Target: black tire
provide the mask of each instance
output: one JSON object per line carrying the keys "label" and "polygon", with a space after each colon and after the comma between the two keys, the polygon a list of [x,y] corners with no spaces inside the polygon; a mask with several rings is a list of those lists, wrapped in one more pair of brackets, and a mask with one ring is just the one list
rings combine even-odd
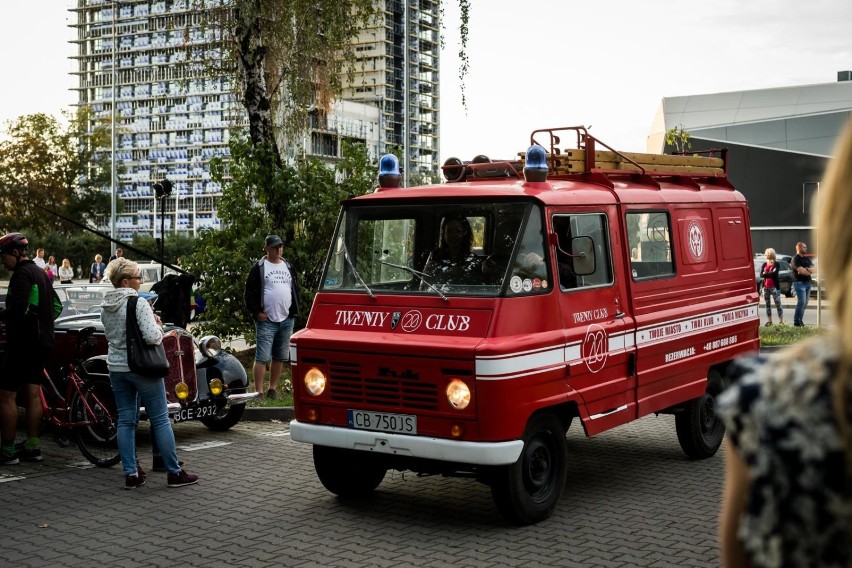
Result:
{"label": "black tire", "polygon": [[[83,422],[87,424],[72,428],[72,434],[76,444],[85,458],[98,467],[110,467],[120,462],[117,439],[117,422],[118,414],[114,396],[109,380],[95,379],[86,381],[81,390],[83,396],[75,396],[70,405],[70,422]],[[87,409],[93,410],[91,416]],[[87,404],[83,403],[84,398]]]}
{"label": "black tire", "polygon": [[707,389],[704,395],[688,402],[684,410],[676,415],[676,429],[679,443],[685,454],[692,459],[704,459],[715,455],[722,442],[725,432],[724,424],[716,413],[716,399],[727,385],[725,380],[716,370],[711,370],[708,375]]}
{"label": "black tire", "polygon": [[499,512],[510,521],[522,525],[533,524],[548,518],[552,513],[558,502],[565,485],[568,465],[567,443],[565,437],[565,428],[556,415],[545,413],[534,416],[527,426],[524,436],[524,447],[517,463],[498,468],[491,484],[492,496]]}
{"label": "black tire", "polygon": [[200,419],[203,424],[210,430],[220,432],[229,430],[240,421],[245,411],[246,404],[236,404],[221,409],[217,415],[205,417]]}
{"label": "black tire", "polygon": [[367,452],[313,445],[313,456],[316,473],[324,487],[329,491],[343,498],[362,498],[372,494],[385,477],[387,470],[381,457]]}

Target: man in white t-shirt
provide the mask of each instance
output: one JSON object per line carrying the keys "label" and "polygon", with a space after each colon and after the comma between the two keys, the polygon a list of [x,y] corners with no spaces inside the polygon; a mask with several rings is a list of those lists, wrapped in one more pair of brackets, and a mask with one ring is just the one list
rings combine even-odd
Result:
{"label": "man in white t-shirt", "polygon": [[46,251],[42,248],[37,249],[37,254],[33,261],[39,268],[43,270],[45,268],[46,264],[44,257],[45,252]]}
{"label": "man in white t-shirt", "polygon": [[266,392],[267,398],[277,398],[277,387],[285,363],[289,361],[289,342],[299,308],[299,295],[295,272],[291,264],[282,258],[283,240],[278,235],[270,235],[265,238],[264,250],[266,254],[251,267],[245,286],[244,301],[256,324],[256,352],[253,374],[256,392],[262,393],[267,366],[270,366],[269,388]]}

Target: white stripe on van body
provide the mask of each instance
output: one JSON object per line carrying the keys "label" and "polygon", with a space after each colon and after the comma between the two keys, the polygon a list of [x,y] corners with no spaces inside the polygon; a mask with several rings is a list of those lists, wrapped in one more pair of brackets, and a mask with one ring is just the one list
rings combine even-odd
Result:
{"label": "white stripe on van body", "polygon": [[[759,305],[756,303],[751,305],[693,316],[642,327],[634,331],[616,333],[608,337],[608,355],[613,355],[636,346],[640,348],[729,327],[759,318]],[[583,363],[581,341],[571,343],[514,353],[476,357],[476,380],[505,380],[519,378],[569,365],[577,365]]]}

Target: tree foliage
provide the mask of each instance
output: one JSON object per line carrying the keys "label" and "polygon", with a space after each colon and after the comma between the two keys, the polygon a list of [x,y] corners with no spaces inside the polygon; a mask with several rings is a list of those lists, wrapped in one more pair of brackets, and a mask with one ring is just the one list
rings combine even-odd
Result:
{"label": "tree foliage", "polygon": [[[233,136],[230,141],[231,159],[227,162],[216,158],[211,166],[213,179],[224,184],[223,197],[218,206],[218,213],[223,222],[220,231],[207,230],[198,236],[193,253],[183,259],[182,267],[202,278],[201,289],[207,308],[195,329],[197,333],[213,333],[224,338],[244,336],[251,342],[254,337],[254,323],[244,309],[243,297],[244,283],[251,265],[263,255],[263,244],[266,234],[280,234],[285,240],[284,257],[293,263],[302,288],[301,323],[306,319],[317,287],[341,200],[363,194],[372,189],[377,169],[363,145],[343,143],[344,158],[333,170],[313,157],[292,165],[282,164],[273,169],[266,167],[271,160],[264,154],[270,150],[255,145],[247,136]],[[276,199],[288,204],[288,218],[294,220],[286,227],[276,224],[261,203],[267,199]]]}
{"label": "tree foliage", "polygon": [[[46,234],[57,227],[57,220],[33,204],[38,204],[77,220],[87,221],[109,212],[109,197],[99,190],[110,181],[109,159],[97,151],[109,145],[109,124],[99,123],[92,132],[87,131],[88,110],[84,108],[71,117],[67,126],[63,126],[57,118],[44,114],[27,115],[10,122],[6,129],[7,139],[0,143],[0,227],[15,230],[22,226],[38,233]],[[72,225],[59,222],[60,232],[66,235],[76,232]]]}
{"label": "tree foliage", "polygon": [[681,153],[685,152],[692,147],[690,141],[691,135],[684,129],[682,124],[668,130],[665,135],[665,143],[669,146],[674,147],[676,152]]}

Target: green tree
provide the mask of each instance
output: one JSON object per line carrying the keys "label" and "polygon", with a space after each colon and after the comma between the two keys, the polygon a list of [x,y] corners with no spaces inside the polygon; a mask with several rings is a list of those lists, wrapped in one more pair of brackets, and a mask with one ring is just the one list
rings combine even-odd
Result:
{"label": "green tree", "polygon": [[100,190],[109,179],[108,158],[98,152],[109,142],[108,125],[99,122],[93,131],[87,132],[88,110],[82,109],[70,117],[69,124],[65,127],[54,117],[44,114],[22,116],[8,124],[6,131],[8,139],[0,143],[0,226],[15,229],[25,227],[32,232],[45,234],[59,226],[64,235],[78,232],[71,224],[62,222],[40,209],[37,204],[69,217],[87,222],[109,211],[109,197]]}
{"label": "green tree", "polygon": [[[254,145],[247,136],[233,135],[229,143],[232,156],[228,162],[216,158],[211,165],[213,179],[223,184],[223,197],[218,206],[218,213],[224,224],[220,231],[203,231],[196,240],[194,251],[183,259],[182,267],[201,278],[201,292],[207,304],[207,311],[200,316],[195,332],[202,334],[211,333],[227,338],[243,335],[251,342],[254,336],[254,323],[244,309],[243,297],[244,283],[252,263],[261,257],[264,238],[269,234],[280,234],[285,240],[284,257],[292,262],[300,282],[303,302],[300,325],[307,318],[342,200],[366,193],[373,188],[377,170],[363,144],[343,143],[343,159],[333,170],[314,157],[302,160],[293,165],[283,164],[273,169],[266,167],[270,162],[267,149]],[[271,191],[281,195],[289,205],[289,217],[294,220],[285,232],[293,237],[284,237],[284,227],[276,224],[261,203]]]}
{"label": "green tree", "polygon": [[684,129],[682,124],[669,129],[666,133],[665,138],[665,143],[669,146],[674,147],[676,152],[683,153],[692,147],[690,141],[691,135]]}

